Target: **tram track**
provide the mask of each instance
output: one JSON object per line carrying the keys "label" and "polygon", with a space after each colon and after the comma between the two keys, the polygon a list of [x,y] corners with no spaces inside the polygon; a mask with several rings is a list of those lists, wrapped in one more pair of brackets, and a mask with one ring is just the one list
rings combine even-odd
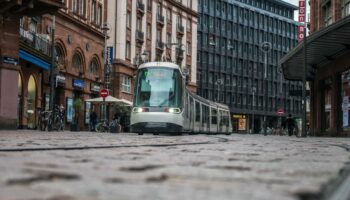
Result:
{"label": "tram track", "polygon": [[[179,146],[200,145],[215,144],[220,143],[224,143],[230,141],[229,139],[221,137],[215,136],[207,136],[205,137],[212,139],[210,140],[198,142],[189,142],[167,143],[159,143],[141,144],[137,144],[115,145],[94,145],[76,146],[54,147],[29,147],[7,148],[0,148],[0,152],[23,152],[44,151],[67,151],[82,150],[103,149],[108,149],[127,148],[148,147],[166,147]],[[155,139],[160,139],[163,137],[161,136],[157,136],[151,138]]]}
{"label": "tram track", "polygon": [[[298,194],[299,199],[302,200],[349,200],[350,198],[350,161],[345,164],[345,165],[339,172],[337,177],[325,183],[318,193],[302,193]],[[348,145],[341,145],[329,144],[332,146],[336,146],[345,149],[346,151],[350,152],[350,146]]]}

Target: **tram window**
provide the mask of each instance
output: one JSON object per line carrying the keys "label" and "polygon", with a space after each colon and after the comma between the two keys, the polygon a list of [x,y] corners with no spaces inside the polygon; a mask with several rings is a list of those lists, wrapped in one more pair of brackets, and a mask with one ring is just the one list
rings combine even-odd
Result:
{"label": "tram window", "polygon": [[196,101],[195,104],[196,105],[195,108],[195,113],[196,111],[195,116],[196,116],[195,121],[198,122],[200,121],[200,106],[199,102]]}
{"label": "tram window", "polygon": [[211,122],[213,124],[217,124],[217,110],[212,108],[211,111],[211,119],[212,117]]}

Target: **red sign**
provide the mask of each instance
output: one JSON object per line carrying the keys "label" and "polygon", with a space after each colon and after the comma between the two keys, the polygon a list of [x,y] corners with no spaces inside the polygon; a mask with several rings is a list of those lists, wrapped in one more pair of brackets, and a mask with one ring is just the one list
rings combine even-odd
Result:
{"label": "red sign", "polygon": [[102,98],[106,98],[109,94],[108,90],[106,89],[101,89],[100,91],[100,95]]}
{"label": "red sign", "polygon": [[277,115],[281,116],[285,114],[283,113],[285,113],[283,108],[279,108],[277,111]]}
{"label": "red sign", "polygon": [[[306,9],[305,0],[299,0],[299,11],[298,22],[301,23],[305,23]],[[304,26],[303,24],[298,26],[298,41],[300,42],[304,39],[304,35],[305,29],[304,31]]]}

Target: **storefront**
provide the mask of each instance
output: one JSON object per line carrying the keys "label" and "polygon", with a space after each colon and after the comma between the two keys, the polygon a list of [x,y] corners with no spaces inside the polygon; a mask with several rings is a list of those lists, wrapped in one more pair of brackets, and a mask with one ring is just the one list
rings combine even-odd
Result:
{"label": "storefront", "polygon": [[349,86],[350,76],[350,63],[349,56],[350,56],[348,44],[350,44],[350,17],[346,17],[317,32],[310,35],[307,39],[306,51],[307,55],[307,62],[306,73],[304,74],[304,66],[299,64],[304,62],[305,58],[303,48],[303,43],[301,43],[280,61],[286,79],[293,80],[301,80],[305,74],[307,81],[309,81],[311,94],[310,101],[310,122],[311,134],[318,135],[340,136],[349,134],[349,100],[350,90]]}
{"label": "storefront", "polygon": [[247,124],[247,116],[244,114],[232,114],[232,128],[234,132],[239,132],[244,133],[246,132],[248,127]]}
{"label": "storefront", "polygon": [[42,104],[45,99],[43,97],[45,96],[42,89],[44,72],[48,70],[50,66],[48,62],[36,55],[20,49],[19,57],[20,55],[20,63],[21,68],[18,75],[18,124],[17,122],[18,128],[23,128],[34,129],[37,127],[38,115],[38,111],[42,108]]}

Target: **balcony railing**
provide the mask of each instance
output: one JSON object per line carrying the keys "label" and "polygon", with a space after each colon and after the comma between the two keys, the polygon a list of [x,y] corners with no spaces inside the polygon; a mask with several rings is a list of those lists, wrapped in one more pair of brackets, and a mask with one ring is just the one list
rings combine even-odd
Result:
{"label": "balcony railing", "polygon": [[47,35],[41,34],[39,34],[25,30],[21,27],[20,30],[20,40],[26,44],[26,45],[32,49],[51,57],[51,45]]}
{"label": "balcony railing", "polygon": [[145,7],[144,3],[138,1],[137,4],[137,10],[143,14],[145,11]]}
{"label": "balcony railing", "polygon": [[144,42],[144,33],[142,31],[136,30],[136,40],[140,42]]}
{"label": "balcony railing", "polygon": [[163,42],[158,40],[156,42],[156,48],[162,51],[164,50],[164,46],[165,46]]}
{"label": "balcony railing", "polygon": [[184,26],[180,24],[177,25],[177,30],[180,34],[184,34]]}
{"label": "balcony railing", "polygon": [[162,14],[157,14],[157,18],[155,19],[157,19],[157,23],[161,24],[159,25],[164,25],[164,16],[160,15]]}

